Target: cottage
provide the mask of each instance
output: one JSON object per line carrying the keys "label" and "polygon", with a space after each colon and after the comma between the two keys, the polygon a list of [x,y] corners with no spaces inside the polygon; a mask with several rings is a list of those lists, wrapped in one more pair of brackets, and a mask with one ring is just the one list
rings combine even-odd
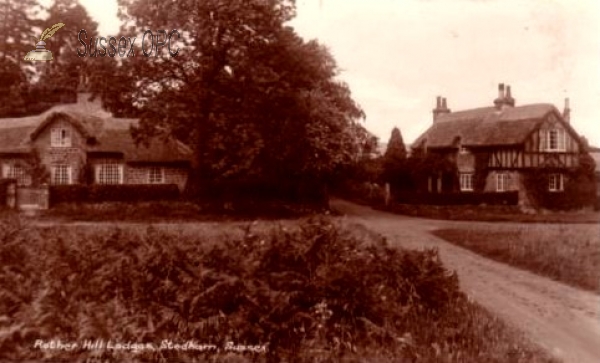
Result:
{"label": "cottage", "polygon": [[37,182],[48,183],[52,185],[89,183],[102,184],[176,184],[181,191],[186,185],[190,166],[191,152],[187,146],[176,140],[152,140],[146,145],[142,143],[137,146],[131,135],[130,127],[136,124],[137,120],[133,119],[116,118],[101,108],[99,102],[90,101],[90,94],[84,91],[79,91],[76,103],[56,105],[40,115],[10,119],[0,119],[0,154],[1,178],[17,179],[18,185],[26,186],[36,182],[36,178],[43,174],[45,180]]}
{"label": "cottage", "polygon": [[499,84],[498,95],[492,106],[453,112],[449,109],[445,98],[438,97],[436,107],[433,111],[433,124],[412,145],[412,151],[436,155],[454,165],[453,171],[431,171],[425,187],[431,193],[452,192],[497,192],[518,191],[520,205],[530,205],[532,201],[531,180],[535,180],[537,184],[534,189],[542,190],[551,196],[563,193],[573,174],[581,165],[582,156],[587,155],[585,143],[570,124],[570,110],[568,98],[565,102],[565,107],[563,113],[551,104],[532,104],[515,106],[516,100],[512,97],[510,87]]}

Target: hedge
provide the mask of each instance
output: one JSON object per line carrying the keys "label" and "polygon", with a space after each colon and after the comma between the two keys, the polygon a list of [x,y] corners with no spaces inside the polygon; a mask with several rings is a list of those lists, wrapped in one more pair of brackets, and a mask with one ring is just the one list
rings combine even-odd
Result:
{"label": "hedge", "polygon": [[125,184],[121,185],[55,185],[50,187],[50,205],[61,203],[95,203],[112,201],[119,202],[135,202],[146,201],[169,200],[174,200],[180,198],[180,193],[176,184],[158,184],[154,185],[142,184]]}
{"label": "hedge", "polygon": [[512,192],[493,192],[445,193],[411,193],[405,192],[394,195],[395,202],[403,204],[445,205],[479,205],[483,204],[490,205],[518,205],[518,191]]}
{"label": "hedge", "polygon": [[204,184],[198,194],[199,199],[206,202],[216,202],[228,201],[240,203],[246,203],[256,201],[262,202],[266,201],[307,204],[326,205],[328,198],[326,184],[317,180],[280,180],[232,181],[223,181]]}

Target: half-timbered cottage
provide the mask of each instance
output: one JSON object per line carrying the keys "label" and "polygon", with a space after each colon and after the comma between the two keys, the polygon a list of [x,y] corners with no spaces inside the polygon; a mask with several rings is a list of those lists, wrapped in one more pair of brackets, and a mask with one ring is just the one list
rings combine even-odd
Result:
{"label": "half-timbered cottage", "polygon": [[[147,143],[136,144],[130,132],[130,128],[137,123],[136,119],[116,118],[102,109],[99,103],[90,101],[90,94],[82,91],[78,95],[77,103],[56,105],[42,114],[28,117],[8,119],[0,119],[0,177],[17,180],[18,185],[25,186],[31,185],[40,169],[46,170],[44,183],[53,185],[72,184],[176,184],[182,191],[187,181],[191,157],[191,151],[187,146],[176,140],[151,140]],[[36,161],[39,165],[33,165]]]}
{"label": "half-timbered cottage", "polygon": [[[453,172],[432,170],[425,188],[431,193],[452,192],[496,192],[519,191],[519,204],[526,205],[530,204],[531,184],[527,181],[536,179],[536,190],[544,190],[549,193],[562,193],[569,182],[569,175],[579,167],[581,157],[586,153],[586,148],[581,138],[570,124],[570,110],[568,98],[565,102],[565,107],[562,113],[554,105],[545,103],[516,106],[510,87],[500,84],[497,98],[492,106],[453,112],[449,109],[445,98],[438,97],[436,107],[433,111],[433,123],[412,145],[413,151],[436,155],[451,162],[455,167]],[[539,176],[543,170],[543,181]],[[537,178],[527,178],[537,174]]]}

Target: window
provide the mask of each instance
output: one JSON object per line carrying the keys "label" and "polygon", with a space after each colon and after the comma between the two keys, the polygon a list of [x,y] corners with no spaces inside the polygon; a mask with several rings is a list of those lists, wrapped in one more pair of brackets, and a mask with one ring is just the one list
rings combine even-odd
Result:
{"label": "window", "polygon": [[65,165],[56,165],[51,167],[51,178],[52,184],[59,185],[64,185],[72,183],[72,170],[71,166]]}
{"label": "window", "polygon": [[151,184],[159,184],[164,183],[164,169],[156,167],[153,167],[149,169],[148,182]]}
{"label": "window", "polygon": [[460,176],[460,190],[463,191],[473,191],[473,174],[471,173],[461,173]]}
{"label": "window", "polygon": [[123,184],[123,166],[119,164],[115,163],[108,163],[106,164],[101,164],[96,166],[96,184]]}
{"label": "window", "polygon": [[462,145],[459,149],[459,153],[462,154],[467,154],[469,152],[467,148],[463,146]]}
{"label": "window", "polygon": [[500,173],[496,175],[496,191],[499,192],[503,192],[509,190],[509,175],[506,173]]}
{"label": "window", "polygon": [[2,177],[10,179],[15,179],[18,185],[31,185],[31,179],[24,167],[16,164],[4,164],[3,167]]}
{"label": "window", "polygon": [[58,128],[53,128],[51,131],[51,147],[71,147],[71,133],[69,129],[64,127],[60,127]]}
{"label": "window", "polygon": [[546,151],[566,151],[566,134],[564,129],[554,129],[546,131]]}
{"label": "window", "polygon": [[552,192],[560,192],[564,191],[564,178],[563,174],[551,174],[549,177],[549,191]]}

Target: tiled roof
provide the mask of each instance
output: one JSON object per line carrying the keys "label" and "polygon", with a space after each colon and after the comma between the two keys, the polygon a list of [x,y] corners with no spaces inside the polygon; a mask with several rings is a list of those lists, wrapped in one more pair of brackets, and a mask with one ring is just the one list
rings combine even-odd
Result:
{"label": "tiled roof", "polygon": [[156,139],[150,140],[148,148],[143,144],[136,145],[130,133],[130,127],[137,124],[137,120],[133,119],[115,118],[106,112],[90,109],[88,105],[72,104],[56,106],[39,115],[21,118],[5,119],[0,119],[0,153],[25,153],[31,151],[31,140],[42,131],[45,126],[58,116],[64,116],[86,137],[95,139],[95,143],[87,147],[90,152],[99,152],[122,153],[125,160],[131,162],[166,162],[189,161],[191,157],[191,152],[189,148],[178,141],[171,139],[165,141]]}
{"label": "tiled roof", "polygon": [[515,107],[507,107],[499,110],[494,107],[480,108],[443,114],[439,115],[437,119],[428,130],[424,133],[413,143],[413,147],[419,147],[426,140],[427,147],[437,148],[454,146],[458,139],[463,146],[492,146],[511,145],[523,143],[527,137],[549,113],[554,112],[560,117],[560,113],[552,104],[532,104]]}

